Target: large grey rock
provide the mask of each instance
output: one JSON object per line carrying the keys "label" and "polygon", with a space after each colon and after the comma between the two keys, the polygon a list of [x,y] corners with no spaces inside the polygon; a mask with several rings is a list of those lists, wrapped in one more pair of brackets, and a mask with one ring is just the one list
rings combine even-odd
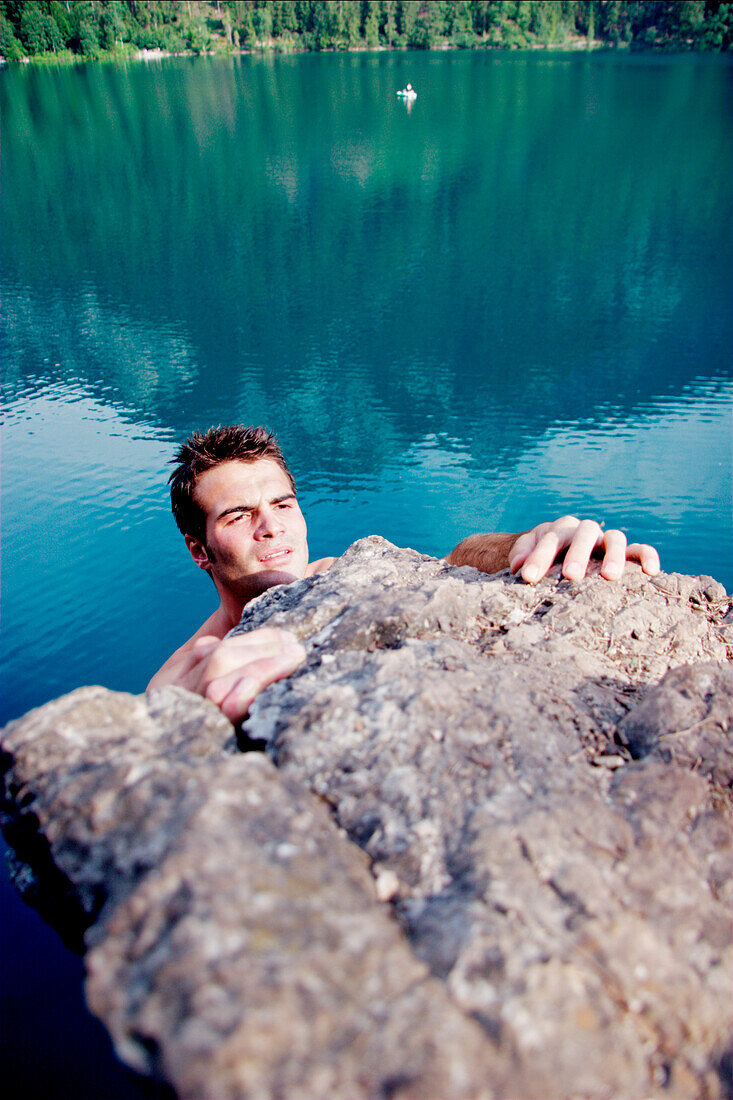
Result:
{"label": "large grey rock", "polygon": [[[484,1065],[498,1081],[507,1077],[508,1057],[453,1005],[446,990],[411,951],[389,910],[379,904],[366,858],[340,834],[322,803],[260,754],[232,754],[232,728],[213,705],[177,688],[153,691],[147,699],[85,687],[32,713],[5,731],[4,748],[14,759],[8,776],[7,835],[21,857],[32,858],[38,874],[31,884],[49,916],[59,901],[76,932],[86,925],[87,996],[91,1008],[106,1022],[121,1058],[138,1070],[171,1083],[180,1096],[191,1098],[378,1096],[491,1096],[483,1081]],[[75,923],[65,899],[70,892],[76,900]]]}
{"label": "large grey rock", "polygon": [[34,712],[5,730],[7,834],[18,854],[18,881],[46,912],[56,906],[68,930],[86,928],[88,995],[124,1058],[191,1097],[509,1097],[729,1096],[732,978],[732,613],[725,591],[711,579],[666,575],[651,581],[633,566],[619,585],[592,576],[577,584],[550,578],[532,589],[503,573],[492,578],[396,548],[375,537],[354,545],[329,572],[261,596],[245,610],[241,627],[284,625],[304,639],[309,658],[297,674],[262,693],[244,728],[252,743],[266,742],[269,754],[235,754],[231,728],[213,707],[182,691],[153,692],[147,701],[87,688]]}

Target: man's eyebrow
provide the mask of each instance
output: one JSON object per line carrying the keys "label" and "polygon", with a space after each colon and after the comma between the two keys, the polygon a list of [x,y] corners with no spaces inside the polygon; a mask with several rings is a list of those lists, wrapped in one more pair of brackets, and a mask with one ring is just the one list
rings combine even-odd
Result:
{"label": "man's eyebrow", "polygon": [[[230,507],[224,510],[217,515],[217,519],[223,518],[230,514],[241,512],[249,512],[255,510],[255,505],[241,503]],[[291,490],[281,496],[271,499],[269,504],[274,505],[290,500],[296,499],[295,495]]]}
{"label": "man's eyebrow", "polygon": [[247,511],[253,511],[255,506],[242,503],[230,507],[217,514],[217,519],[223,518],[230,514]]}

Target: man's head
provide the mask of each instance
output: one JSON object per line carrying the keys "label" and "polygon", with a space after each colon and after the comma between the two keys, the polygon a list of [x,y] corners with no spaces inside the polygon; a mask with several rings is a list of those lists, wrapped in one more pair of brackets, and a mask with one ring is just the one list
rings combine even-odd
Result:
{"label": "man's head", "polygon": [[179,449],[175,460],[178,464],[170,479],[173,514],[196,564],[210,574],[223,600],[242,605],[274,584],[287,583],[304,576],[308,564],[307,529],[296,498],[295,485],[276,439],[266,428],[238,426],[213,428],[204,433],[194,433]]}
{"label": "man's head", "polygon": [[206,516],[195,494],[196,485],[201,475],[223,463],[235,460],[250,463],[266,458],[275,462],[285,474],[295,496],[296,486],[274,434],[266,428],[236,425],[212,427],[205,432],[194,432],[179,448],[173,460],[177,465],[169,479],[173,515],[181,534],[205,542]]}

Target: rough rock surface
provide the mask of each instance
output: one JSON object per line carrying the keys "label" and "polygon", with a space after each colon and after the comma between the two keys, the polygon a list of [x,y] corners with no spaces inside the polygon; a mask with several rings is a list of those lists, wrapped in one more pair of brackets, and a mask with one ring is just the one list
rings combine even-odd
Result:
{"label": "rough rock surface", "polygon": [[285,625],[305,641],[309,659],[297,674],[262,693],[245,725],[246,745],[267,743],[267,753],[236,753],[231,727],[211,705],[173,688],[139,699],[88,687],[30,714],[4,731],[6,835],[17,852],[17,880],[29,897],[72,936],[86,928],[89,1002],[107,1024],[123,1059],[173,1085],[181,1097],[436,1097],[730,1097],[732,999],[733,613],[724,589],[711,579],[665,575],[650,581],[634,566],[619,585],[592,576],[577,584],[551,578],[530,589],[504,573],[491,578],[371,539],[356,544],[324,575],[267,593],[246,608],[241,627]]}

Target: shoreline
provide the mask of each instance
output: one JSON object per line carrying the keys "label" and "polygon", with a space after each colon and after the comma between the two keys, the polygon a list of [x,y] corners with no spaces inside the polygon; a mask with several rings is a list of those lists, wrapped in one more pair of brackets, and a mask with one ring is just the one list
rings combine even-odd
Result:
{"label": "shoreline", "polygon": [[550,43],[532,42],[522,46],[487,40],[470,46],[464,46],[445,40],[427,49],[410,45],[397,46],[357,44],[348,46],[328,46],[318,50],[288,42],[284,47],[278,39],[253,47],[198,50],[169,51],[161,48],[102,51],[98,57],[89,57],[66,50],[55,53],[47,52],[10,60],[0,55],[0,67],[15,65],[66,66],[79,64],[158,60],[183,57],[230,58],[241,56],[267,55],[288,56],[295,54],[393,53],[476,52],[495,52],[608,53],[713,53],[718,51],[696,49],[693,39],[642,45],[624,42],[610,44],[598,39],[589,40],[584,36],[572,36],[561,42]]}

